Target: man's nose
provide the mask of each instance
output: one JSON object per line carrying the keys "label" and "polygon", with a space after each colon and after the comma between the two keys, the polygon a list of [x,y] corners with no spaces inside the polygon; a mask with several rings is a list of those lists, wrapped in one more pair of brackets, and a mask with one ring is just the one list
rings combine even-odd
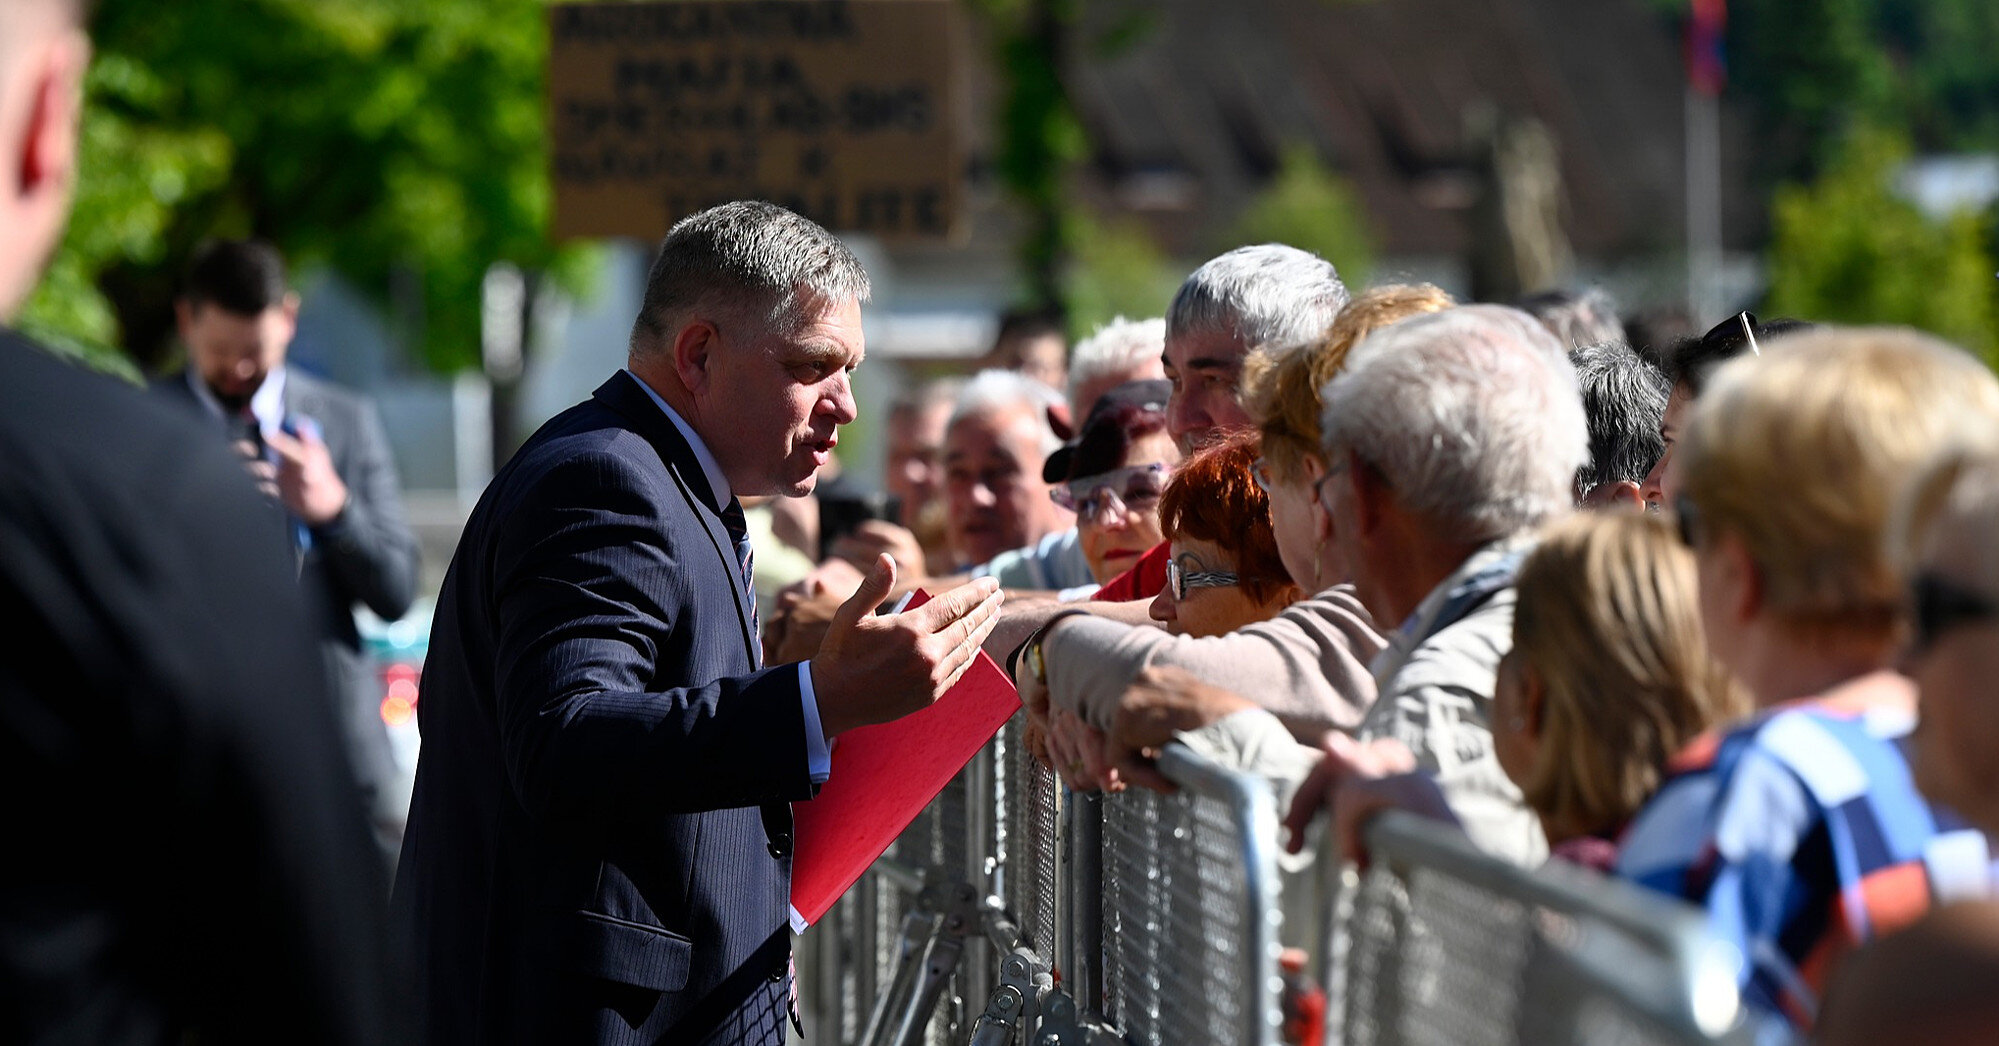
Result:
{"label": "man's nose", "polygon": [[1640,493],[1648,509],[1656,509],[1665,508],[1662,482],[1661,482],[1667,458],[1664,454],[1655,462],[1644,478],[1641,487]]}
{"label": "man's nose", "polygon": [[822,407],[835,419],[836,424],[843,425],[851,423],[857,418],[858,410],[852,393],[851,382],[843,371],[834,381],[826,396],[822,397]]}
{"label": "man's nose", "polygon": [[1207,412],[1194,402],[1191,397],[1181,396],[1169,400],[1167,411],[1168,431],[1177,443],[1187,446],[1192,436],[1198,443],[1198,436],[1213,427],[1213,423]]}

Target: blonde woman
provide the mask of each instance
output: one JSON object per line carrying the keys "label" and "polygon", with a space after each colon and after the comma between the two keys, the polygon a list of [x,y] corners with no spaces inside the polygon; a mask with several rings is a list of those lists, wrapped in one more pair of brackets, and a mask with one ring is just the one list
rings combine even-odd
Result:
{"label": "blonde woman", "polygon": [[1493,709],[1496,756],[1543,824],[1553,855],[1607,871],[1615,854],[1615,839],[1658,786],[1670,757],[1704,731],[1745,713],[1746,702],[1725,672],[1710,658],[1702,632],[1693,558],[1664,521],[1636,513],[1577,517],[1552,528],[1521,568],[1512,649],[1501,663]]}
{"label": "blonde woman", "polygon": [[[1617,837],[1658,786],[1672,755],[1706,730],[1743,714],[1747,704],[1727,675],[1710,658],[1703,638],[1693,558],[1669,525],[1655,517],[1633,513],[1577,516],[1551,527],[1519,569],[1512,649],[1501,661],[1492,711],[1497,760],[1539,818],[1553,856],[1607,872],[1615,859]],[[1413,774],[1378,779],[1352,778],[1343,784],[1334,805],[1347,852],[1360,856],[1362,827],[1381,809],[1398,806],[1453,820],[1430,777]]]}
{"label": "blonde woman", "polygon": [[1684,480],[1675,507],[1698,564],[1702,617],[1713,653],[1747,689],[1758,711],[1746,721],[1705,737],[1675,759],[1675,774],[1637,816],[1619,851],[1619,874],[1707,908],[1715,933],[1738,946],[1745,999],[1809,1030],[1828,978],[1857,943],[1906,924],[1932,902],[1961,887],[1982,892],[1987,876],[1983,837],[1939,817],[1917,791],[1903,748],[1915,711],[1912,683],[1891,668],[1903,632],[1904,580],[1884,547],[1890,506],[1901,483],[1945,448],[1999,416],[1999,380],[1968,355],[1926,336],[1899,329],[1826,329],[1765,344],[1762,356],[1738,358],[1719,371],[1694,407],[1677,453]]}

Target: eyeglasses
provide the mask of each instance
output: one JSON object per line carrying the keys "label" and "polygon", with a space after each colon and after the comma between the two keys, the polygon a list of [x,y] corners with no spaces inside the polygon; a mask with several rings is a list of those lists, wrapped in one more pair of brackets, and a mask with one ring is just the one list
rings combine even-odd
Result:
{"label": "eyeglasses", "polygon": [[1913,649],[1918,652],[1927,649],[1946,632],[1959,626],[1987,621],[1999,616],[1999,603],[1963,586],[1932,573],[1917,574],[1910,584],[1910,596],[1914,621]]}
{"label": "eyeglasses", "polygon": [[1239,584],[1240,578],[1237,573],[1225,571],[1184,571],[1177,560],[1168,560],[1167,565],[1167,585],[1176,602],[1186,599],[1188,590],[1196,588],[1229,587]]}
{"label": "eyeglasses", "polygon": [[1259,456],[1250,465],[1251,478],[1256,485],[1267,497],[1274,482],[1269,472],[1269,466],[1266,458]]}
{"label": "eyeglasses", "polygon": [[1074,512],[1083,520],[1096,519],[1106,506],[1116,513],[1128,511],[1143,512],[1156,505],[1173,470],[1162,462],[1128,467],[1070,481],[1050,489],[1050,497],[1055,503]]}

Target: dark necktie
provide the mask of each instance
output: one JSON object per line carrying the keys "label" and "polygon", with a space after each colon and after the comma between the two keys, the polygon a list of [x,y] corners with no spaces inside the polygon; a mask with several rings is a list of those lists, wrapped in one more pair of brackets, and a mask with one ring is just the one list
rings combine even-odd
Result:
{"label": "dark necktie", "polygon": [[260,458],[265,454],[265,445],[259,421],[249,408],[245,407],[232,424],[235,439],[251,443]]}
{"label": "dark necktie", "polygon": [[749,603],[751,633],[753,638],[752,647],[756,649],[756,664],[761,668],[761,631],[754,584],[754,550],[748,535],[746,519],[739,500],[733,498],[721,513],[721,518],[733,542],[744,591]]}

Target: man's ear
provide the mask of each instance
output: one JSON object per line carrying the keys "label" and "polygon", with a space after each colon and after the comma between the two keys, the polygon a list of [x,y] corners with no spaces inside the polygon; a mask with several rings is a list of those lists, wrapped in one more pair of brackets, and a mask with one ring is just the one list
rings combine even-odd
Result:
{"label": "man's ear", "polygon": [[296,332],[297,326],[297,319],[300,306],[299,296],[294,292],[287,292],[279,304],[281,314],[284,327],[284,334],[283,341],[288,345]]}
{"label": "man's ear", "polygon": [[1622,509],[1643,510],[1646,504],[1640,484],[1626,480],[1621,480],[1594,486],[1584,497],[1582,507],[1592,510],[1613,511]]}
{"label": "man's ear", "polygon": [[708,320],[696,319],[684,324],[675,335],[671,347],[672,365],[681,383],[690,393],[702,394],[708,391],[711,381],[711,366],[714,355],[720,349],[718,329]]}
{"label": "man's ear", "polygon": [[1354,517],[1359,533],[1354,537],[1362,538],[1372,534],[1380,528],[1388,508],[1387,499],[1393,498],[1393,493],[1382,476],[1350,451],[1346,451],[1347,465],[1344,474],[1333,481],[1351,484],[1354,494]]}
{"label": "man's ear", "polygon": [[83,78],[89,62],[89,43],[82,32],[76,31],[60,36],[26,60],[34,66],[30,72],[29,105],[16,175],[22,196],[67,193],[75,178]]}

